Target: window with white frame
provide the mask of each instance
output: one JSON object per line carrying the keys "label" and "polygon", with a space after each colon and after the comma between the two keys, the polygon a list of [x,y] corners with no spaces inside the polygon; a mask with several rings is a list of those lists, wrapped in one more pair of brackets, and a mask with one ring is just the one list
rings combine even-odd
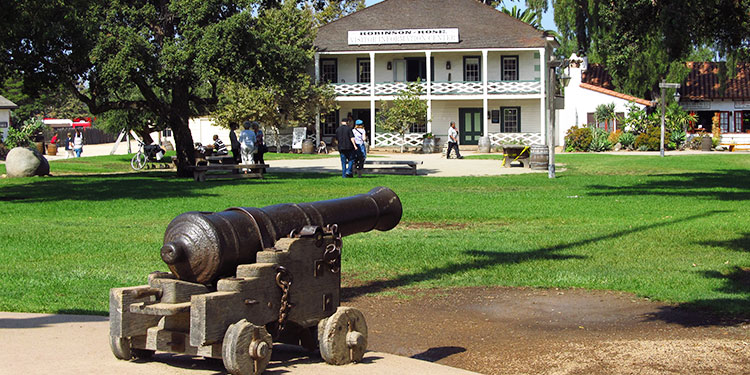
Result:
{"label": "window with white frame", "polygon": [[340,111],[336,110],[321,116],[321,123],[322,133],[325,135],[334,135],[336,130],[338,126],[339,118],[339,112]]}
{"label": "window with white frame", "polygon": [[337,73],[337,59],[320,59],[320,78],[321,82],[325,82],[336,83],[338,82]]}
{"label": "window with white frame", "polygon": [[501,61],[501,76],[503,81],[515,81],[519,80],[518,67],[518,56],[502,56]]}
{"label": "window with white frame", "polygon": [[410,132],[413,133],[423,133],[427,132],[427,124],[425,123],[421,123],[423,124],[412,124],[410,127]]}
{"label": "window with white frame", "polygon": [[464,59],[464,81],[481,81],[481,74],[480,57],[476,56],[465,56]]}
{"label": "window with white frame", "polygon": [[520,132],[521,111],[521,107],[501,107],[501,133],[516,133]]}
{"label": "window with white frame", "polygon": [[371,82],[370,71],[370,62],[369,58],[357,58],[357,82],[362,83],[367,83]]}

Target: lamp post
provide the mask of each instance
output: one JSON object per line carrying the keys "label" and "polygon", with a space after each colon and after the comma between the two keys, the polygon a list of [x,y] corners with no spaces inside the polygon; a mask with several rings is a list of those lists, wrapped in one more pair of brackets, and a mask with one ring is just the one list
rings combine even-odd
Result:
{"label": "lamp post", "polygon": [[[666,89],[670,88],[679,89],[681,84],[675,83],[668,83],[664,80],[658,84],[661,89],[661,123],[660,146],[660,156],[663,157],[665,156],[664,142],[665,140],[665,97]],[[678,98],[680,97],[676,96]]]}
{"label": "lamp post", "polygon": [[[567,68],[569,61],[567,60],[550,60],[549,65],[550,72],[549,79],[549,84],[548,107],[550,111],[550,118],[547,135],[548,141],[548,177],[551,179],[556,177],[555,164],[555,127],[556,109],[558,109],[555,99],[557,90],[555,85],[556,81],[556,67]],[[566,73],[561,77],[563,86],[566,86],[570,79],[570,78]]]}

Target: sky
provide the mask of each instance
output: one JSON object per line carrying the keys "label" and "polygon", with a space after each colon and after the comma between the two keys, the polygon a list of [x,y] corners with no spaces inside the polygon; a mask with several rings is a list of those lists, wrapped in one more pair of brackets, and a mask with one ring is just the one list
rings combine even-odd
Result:
{"label": "sky", "polygon": [[[554,23],[552,6],[550,5],[548,11],[543,14],[542,19],[542,25],[544,29],[551,30],[557,30],[557,29]],[[515,5],[519,7],[522,10],[526,8],[525,1],[521,0],[514,1],[506,0],[505,5],[506,7],[511,8]],[[383,0],[366,0],[365,2],[367,6],[369,6],[380,2]]]}

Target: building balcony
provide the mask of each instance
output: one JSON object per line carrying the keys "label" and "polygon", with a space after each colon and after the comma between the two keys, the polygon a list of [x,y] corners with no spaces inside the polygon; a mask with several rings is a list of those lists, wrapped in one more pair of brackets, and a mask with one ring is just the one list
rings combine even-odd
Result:
{"label": "building balcony", "polygon": [[[488,81],[487,86],[487,93],[490,95],[533,95],[542,93],[542,86],[540,80],[531,80],[529,81]],[[483,95],[483,83],[479,81],[436,81],[431,83],[432,88],[430,93],[434,96],[445,95]],[[333,83],[334,90],[337,96],[370,96],[372,87],[370,83]],[[384,96],[397,95],[406,89],[408,82],[385,82],[374,84],[375,96]],[[427,91],[427,82],[420,82],[425,94]]]}

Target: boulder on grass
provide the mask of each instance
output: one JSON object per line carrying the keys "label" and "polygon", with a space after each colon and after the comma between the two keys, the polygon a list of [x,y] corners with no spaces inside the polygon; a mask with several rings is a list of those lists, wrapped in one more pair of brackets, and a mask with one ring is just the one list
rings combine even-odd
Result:
{"label": "boulder on grass", "polygon": [[49,164],[45,157],[40,154],[37,150],[20,147],[16,147],[11,150],[6,157],[6,167],[7,177],[11,178],[18,177],[43,176],[49,174],[50,170]]}

